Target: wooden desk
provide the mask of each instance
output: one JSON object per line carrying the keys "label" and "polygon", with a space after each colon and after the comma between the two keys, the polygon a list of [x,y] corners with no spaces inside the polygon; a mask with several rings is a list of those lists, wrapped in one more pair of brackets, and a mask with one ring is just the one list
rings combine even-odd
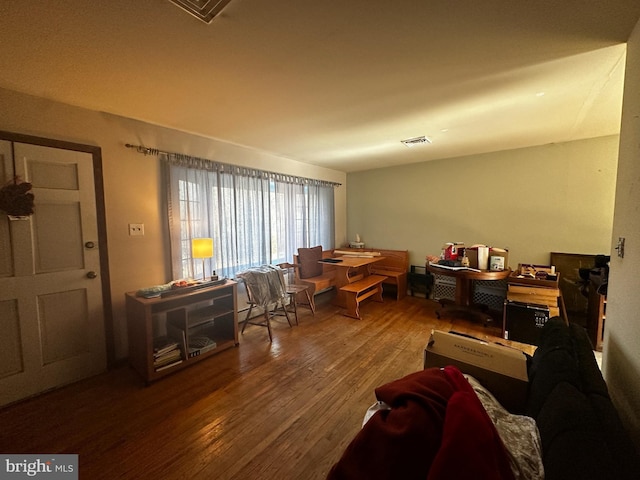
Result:
{"label": "wooden desk", "polygon": [[341,256],[336,258],[343,261],[336,263],[331,263],[331,265],[336,267],[335,275],[336,289],[337,294],[334,303],[342,308],[346,308],[346,300],[344,292],[341,292],[340,288],[354,282],[362,279],[370,274],[370,266],[374,263],[386,258],[381,256],[369,257],[359,257]]}
{"label": "wooden desk", "polygon": [[[456,278],[456,286],[454,306],[450,309],[466,315],[483,316],[485,321],[492,321],[493,317],[481,309],[474,308],[473,301],[473,280],[495,281],[506,279],[511,273],[510,269],[499,271],[490,271],[486,270],[478,271],[462,269],[460,270],[455,270],[439,267],[435,265],[427,264],[427,270],[434,275],[444,275]],[[445,305],[441,302],[442,308],[436,312],[438,319],[442,315]]]}

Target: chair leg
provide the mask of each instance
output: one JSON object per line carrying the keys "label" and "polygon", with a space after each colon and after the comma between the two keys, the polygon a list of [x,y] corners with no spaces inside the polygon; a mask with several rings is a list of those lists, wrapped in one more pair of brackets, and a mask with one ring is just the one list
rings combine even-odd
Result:
{"label": "chair leg", "polygon": [[245,320],[242,322],[243,324],[241,331],[242,335],[247,325],[247,324],[251,323],[252,325],[263,326],[267,327],[270,343],[272,340],[272,334],[270,322],[271,313],[267,307],[265,307],[264,315],[265,319],[264,324],[262,323],[250,322],[251,314],[254,304],[250,304],[250,307]]}
{"label": "chair leg", "polygon": [[243,334],[247,324],[249,323],[250,316],[253,308],[255,306],[252,304],[250,304],[250,307],[248,312],[243,323],[243,326],[241,332]]}
{"label": "chair leg", "polygon": [[305,293],[307,297],[310,307],[311,310],[313,315],[315,315],[315,311],[316,307],[315,306],[314,296],[309,294],[308,290],[305,290]]}
{"label": "chair leg", "polygon": [[[270,311],[270,317],[279,316],[285,316],[288,322],[290,327],[293,327],[289,316],[290,312],[285,303],[285,299],[281,299],[276,302],[272,311]],[[297,323],[297,312],[296,314],[296,325]],[[294,303],[294,310],[295,308],[295,301]]]}
{"label": "chair leg", "polygon": [[[308,306],[315,316],[315,307],[314,298],[313,294],[309,294],[309,289],[304,290],[304,291],[304,297],[302,291],[297,293],[294,297],[296,303],[301,305]],[[306,303],[304,300],[306,295]]]}
{"label": "chair leg", "polygon": [[297,326],[299,326],[297,308],[297,303],[295,299],[295,294],[291,294],[293,295],[289,295],[289,303],[293,305],[293,311],[295,319],[296,325]]}
{"label": "chair leg", "polygon": [[316,310],[314,299],[314,295],[309,293],[310,292],[307,288],[304,292],[307,300],[306,304],[304,301],[299,301],[299,296],[301,296],[302,292],[298,293],[295,298],[296,298],[297,303],[301,304],[302,305],[308,306],[312,312],[313,315],[315,315],[315,308]]}
{"label": "chair leg", "polygon": [[272,341],[272,334],[270,322],[270,314],[267,308],[265,308],[265,313],[264,311],[265,318],[265,322],[267,327],[269,339],[271,343]]}
{"label": "chair leg", "polygon": [[[288,322],[290,327],[292,327],[291,321],[290,320],[289,313],[283,299],[279,301],[282,306],[282,310],[284,311],[284,314]],[[277,309],[277,303],[275,308]]]}

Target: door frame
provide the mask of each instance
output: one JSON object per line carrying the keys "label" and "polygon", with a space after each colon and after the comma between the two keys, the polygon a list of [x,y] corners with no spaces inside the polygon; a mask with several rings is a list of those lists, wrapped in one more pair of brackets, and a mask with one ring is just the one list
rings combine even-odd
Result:
{"label": "door frame", "polygon": [[100,276],[103,304],[104,324],[107,360],[107,368],[111,368],[115,363],[115,345],[113,323],[113,314],[111,297],[106,222],[106,213],[104,197],[104,191],[101,148],[96,146],[22,134],[4,131],[0,130],[0,140],[37,145],[41,146],[88,153],[92,155],[98,236],[100,269]]}

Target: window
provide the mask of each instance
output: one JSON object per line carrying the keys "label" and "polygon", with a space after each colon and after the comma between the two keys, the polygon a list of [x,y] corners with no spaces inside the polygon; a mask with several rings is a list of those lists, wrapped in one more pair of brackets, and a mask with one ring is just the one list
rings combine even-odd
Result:
{"label": "window", "polygon": [[218,275],[233,278],[237,272],[253,266],[291,261],[298,248],[321,245],[325,248],[334,248],[334,200],[333,189],[336,184],[213,163],[176,161],[165,156],[168,174],[168,212],[171,242],[173,272],[174,278],[198,278],[202,276],[202,261],[191,259],[191,238],[209,237],[214,239],[214,258],[205,260],[205,270],[207,277],[214,269]]}

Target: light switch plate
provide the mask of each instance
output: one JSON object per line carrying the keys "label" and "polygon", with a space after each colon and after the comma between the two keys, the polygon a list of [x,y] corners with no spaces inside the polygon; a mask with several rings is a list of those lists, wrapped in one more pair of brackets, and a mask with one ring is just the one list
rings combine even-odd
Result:
{"label": "light switch plate", "polygon": [[618,251],[617,252],[618,257],[622,258],[624,257],[625,243],[625,237],[619,237],[618,240],[617,246],[614,248]]}

